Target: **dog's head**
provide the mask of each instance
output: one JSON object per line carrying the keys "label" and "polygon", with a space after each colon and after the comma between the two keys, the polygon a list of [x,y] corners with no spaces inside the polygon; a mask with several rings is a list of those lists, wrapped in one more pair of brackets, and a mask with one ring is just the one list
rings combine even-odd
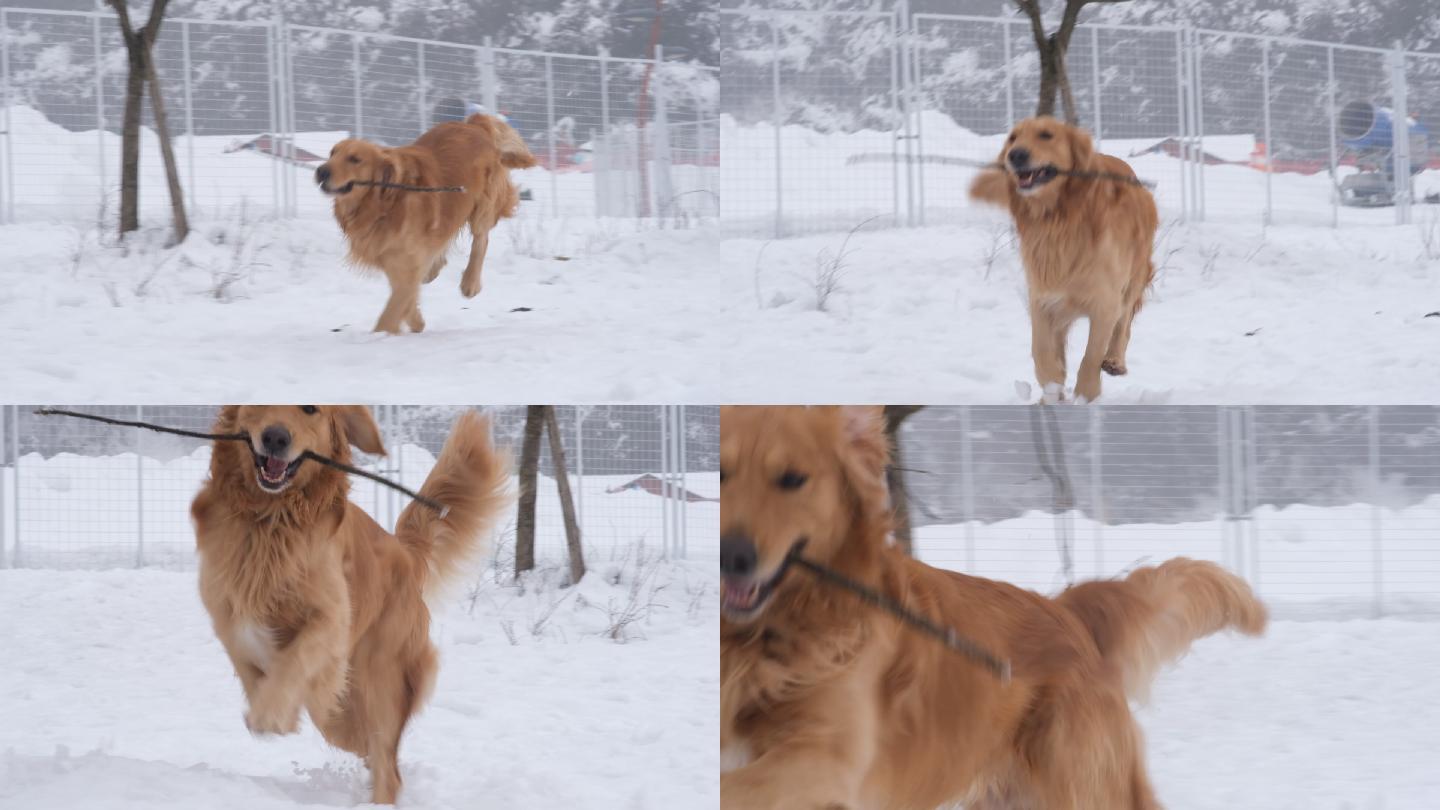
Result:
{"label": "dog's head", "polygon": [[731,407],[721,410],[721,549],[722,613],[728,622],[743,624],[757,619],[777,594],[801,585],[805,572],[787,572],[786,558],[802,546],[805,559],[833,566],[842,555],[869,557],[869,550],[852,545],[883,542],[890,507],[885,479],[888,454],[881,409],[861,407]]}
{"label": "dog's head", "polygon": [[998,159],[1016,192],[1023,197],[1044,201],[1058,196],[1066,184],[1066,171],[1090,169],[1095,157],[1092,139],[1084,131],[1049,117],[1036,117],[1019,121],[1011,131]]}
{"label": "dog's head", "polygon": [[368,186],[356,186],[355,181],[376,182],[394,182],[398,169],[395,161],[384,148],[363,140],[347,139],[336,144],[332,149],[329,158],[315,171],[315,181],[323,193],[336,197],[341,197],[358,190],[368,190]]}
{"label": "dog's head", "polygon": [[292,488],[302,490],[317,476],[329,469],[316,462],[304,463],[306,451],[348,463],[350,445],[367,453],[383,455],[384,449],[378,428],[368,408],[361,406],[272,406],[245,405],[222,408],[217,432],[244,434],[248,451],[235,456],[234,464],[243,465],[248,461],[253,464],[253,475],[242,475],[248,486],[273,496]]}

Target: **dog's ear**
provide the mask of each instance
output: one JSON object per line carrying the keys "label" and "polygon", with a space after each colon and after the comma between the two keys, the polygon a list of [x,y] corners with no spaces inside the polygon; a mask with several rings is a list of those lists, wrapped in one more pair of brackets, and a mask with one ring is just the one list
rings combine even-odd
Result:
{"label": "dog's ear", "polygon": [[365,406],[355,405],[353,406],[337,406],[335,420],[343,433],[343,438],[351,445],[365,453],[382,456],[386,455],[379,428],[374,419],[369,408]]}
{"label": "dog's ear", "polygon": [[840,424],[840,456],[845,476],[852,490],[856,495],[864,517],[868,519],[880,518],[889,512],[890,504],[886,476],[890,453],[885,433],[883,408],[879,406],[843,406],[838,409]]}
{"label": "dog's ear", "polygon": [[1095,155],[1093,141],[1089,133],[1077,127],[1068,126],[1068,136],[1071,153],[1071,168],[1076,169],[1089,168],[1094,161]]}
{"label": "dog's ear", "polygon": [[[399,158],[389,150],[382,150],[379,156],[380,166],[380,174],[379,181],[385,183],[402,183],[406,182],[403,171],[403,166]],[[388,197],[398,193],[396,189],[382,187],[377,189],[382,197]]]}

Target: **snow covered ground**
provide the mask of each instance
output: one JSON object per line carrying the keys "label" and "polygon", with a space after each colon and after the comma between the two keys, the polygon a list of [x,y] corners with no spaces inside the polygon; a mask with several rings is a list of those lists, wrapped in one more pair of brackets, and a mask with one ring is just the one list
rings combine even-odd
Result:
{"label": "snow covered ground", "polygon": [[466,235],[452,248],[449,267],[421,294],[427,329],[422,335],[378,336],[370,331],[389,294],[385,278],[346,267],[340,232],[328,214],[285,220],[257,220],[234,213],[222,220],[199,220],[190,238],[176,250],[163,250],[164,229],[147,232],[126,248],[100,242],[92,226],[60,222],[0,226],[6,256],[0,263],[0,341],[8,350],[0,368],[7,398],[53,401],[199,402],[287,398],[320,401],[497,402],[703,402],[715,391],[715,380],[699,351],[715,343],[721,275],[716,269],[718,233],[706,225],[675,230],[646,221],[523,218],[503,223],[492,236],[481,295],[467,301],[456,289],[470,246]]}
{"label": "snow covered ground", "polygon": [[[528,810],[714,808],[718,803],[718,612],[713,563],[659,563],[651,550],[599,562],[577,588],[559,588],[560,568],[552,562],[519,586],[500,584],[490,571],[438,609],[431,632],[441,651],[440,675],[432,701],[409,727],[401,749],[402,808]],[[0,570],[0,628],[0,807],[9,810],[226,810],[276,810],[314,806],[352,807],[368,801],[367,774],[356,758],[325,743],[307,720],[298,736],[253,739],[242,726],[242,693],[198,599],[194,574],[151,570],[77,571]]]}
{"label": "snow covered ground", "polygon": [[[1135,322],[1126,377],[1103,379],[1105,402],[1158,404],[1373,403],[1429,402],[1440,392],[1440,254],[1440,222],[1424,213],[1425,225],[1343,229],[1210,223],[1162,226],[1155,253],[1158,274],[1145,308]],[[997,212],[984,224],[864,231],[847,238],[843,232],[779,240],[727,237],[723,243],[723,303],[733,348],[717,359],[731,400],[745,402],[897,401],[1004,404],[1038,399],[1034,386],[1023,272],[1004,216]],[[1086,331],[1083,320],[1069,333],[1070,387],[1084,347]],[[1426,248],[1426,227],[1436,240]]]}

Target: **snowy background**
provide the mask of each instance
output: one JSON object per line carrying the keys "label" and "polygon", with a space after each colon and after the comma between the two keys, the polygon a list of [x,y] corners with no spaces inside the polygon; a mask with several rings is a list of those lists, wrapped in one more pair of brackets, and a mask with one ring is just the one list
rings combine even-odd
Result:
{"label": "snowy background", "polygon": [[[409,728],[401,749],[402,808],[703,808],[717,805],[718,611],[713,562],[718,539],[715,409],[688,408],[682,451],[692,468],[682,479],[686,544],[672,542],[676,509],[642,483],[663,469],[658,407],[601,406],[558,413],[569,447],[568,464],[580,465],[572,426],[583,425],[586,474],[573,476],[589,573],[577,586],[568,585],[558,500],[547,460],[537,488],[537,570],[514,580],[514,517],[502,521],[486,557],[434,607],[433,636],[442,653],[436,696]],[[140,458],[132,451],[135,432],[36,416],[9,426],[20,439],[19,476],[12,465],[0,477],[5,533],[0,560],[27,566],[0,571],[0,647],[6,650],[0,684],[0,808],[292,808],[315,805],[349,807],[367,800],[366,771],[352,756],[329,747],[307,722],[298,736],[257,741],[244,731],[242,694],[198,600],[187,507],[205,474],[210,449],[188,440],[152,436]],[[382,472],[413,487],[428,473],[454,410],[429,407],[379,413],[392,456]],[[387,492],[357,479],[351,498],[387,525],[398,510]],[[497,442],[514,449],[524,413],[501,409],[496,415]],[[196,408],[156,408],[150,419],[195,428]],[[137,568],[136,526],[144,520],[145,567]],[[143,496],[133,478],[144,469]]]}

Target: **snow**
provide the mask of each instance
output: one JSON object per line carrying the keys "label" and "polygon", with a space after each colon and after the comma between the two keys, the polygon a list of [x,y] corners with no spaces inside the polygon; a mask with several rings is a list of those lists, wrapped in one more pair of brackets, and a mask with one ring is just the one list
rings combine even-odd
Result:
{"label": "snow", "polygon": [[[526,579],[523,587],[496,584],[493,573],[478,577],[473,604],[468,594],[438,607],[431,633],[442,653],[435,697],[410,726],[401,747],[402,808],[704,808],[718,805],[718,670],[715,640],[718,606],[711,563],[644,561],[633,556],[597,564],[577,588],[559,589],[553,567]],[[89,572],[0,570],[0,645],[6,656],[0,683],[0,808],[275,810],[315,805],[354,806],[368,802],[367,772],[355,757],[327,745],[306,719],[298,736],[254,739],[243,729],[241,691],[199,601],[194,574],[148,570]],[[628,606],[636,577],[642,616],[619,642],[607,636],[612,614]]]}

